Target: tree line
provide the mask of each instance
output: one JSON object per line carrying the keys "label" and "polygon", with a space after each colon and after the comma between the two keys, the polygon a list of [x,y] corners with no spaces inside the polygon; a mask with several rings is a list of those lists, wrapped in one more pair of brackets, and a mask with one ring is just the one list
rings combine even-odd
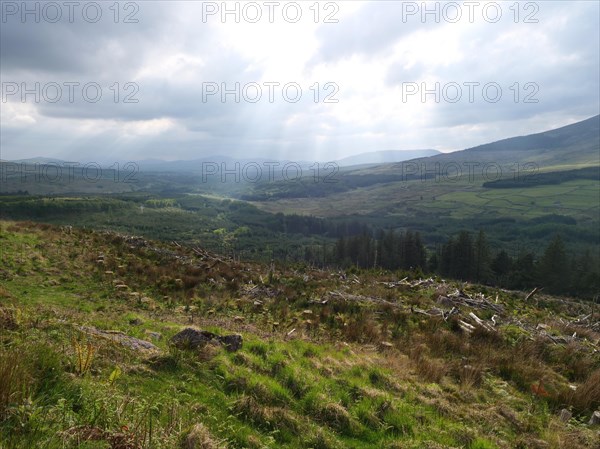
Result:
{"label": "tree line", "polygon": [[305,259],[314,262],[317,257],[328,264],[346,268],[353,266],[364,269],[377,268],[392,270],[410,270],[439,275],[443,277],[513,289],[526,289],[543,286],[544,292],[593,298],[600,292],[600,266],[597,254],[592,254],[589,250],[581,254],[570,255],[561,237],[557,234],[540,255],[525,251],[513,257],[506,250],[492,251],[484,231],[473,234],[463,230],[435,250],[428,252],[419,233],[410,231],[399,232],[388,230],[375,233],[364,231],[358,235],[339,238],[333,247],[306,248]]}

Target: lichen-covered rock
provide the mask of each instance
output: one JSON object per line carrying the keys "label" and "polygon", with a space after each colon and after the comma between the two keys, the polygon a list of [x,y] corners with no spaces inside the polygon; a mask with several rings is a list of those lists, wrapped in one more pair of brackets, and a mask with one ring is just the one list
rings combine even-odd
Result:
{"label": "lichen-covered rock", "polygon": [[228,351],[238,351],[242,346],[243,340],[241,335],[234,334],[225,336],[220,336],[204,330],[199,330],[191,328],[186,328],[172,337],[170,341],[172,345],[180,349],[196,349],[207,344],[222,344]]}
{"label": "lichen-covered rock", "polygon": [[147,341],[135,338],[118,331],[97,329],[97,328],[89,326],[79,326],[78,329],[86,334],[112,341],[120,344],[133,350],[141,352],[160,352],[160,349],[152,343]]}
{"label": "lichen-covered rock", "polygon": [[572,414],[569,410],[565,409],[563,409],[560,411],[559,418],[561,421],[566,423],[567,422],[571,419],[572,415]]}

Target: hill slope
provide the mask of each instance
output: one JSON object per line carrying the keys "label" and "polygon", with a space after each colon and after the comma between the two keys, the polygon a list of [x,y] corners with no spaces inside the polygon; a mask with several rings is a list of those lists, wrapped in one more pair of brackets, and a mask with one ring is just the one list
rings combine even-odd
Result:
{"label": "hill slope", "polygon": [[[584,424],[600,403],[599,324],[590,305],[539,295],[526,302],[524,294],[433,280],[401,279],[390,273],[342,273],[307,269],[287,270],[255,264],[239,264],[205,251],[128,236],[27,223],[0,222],[2,250],[0,301],[0,442],[3,449],[30,447],[138,449],[145,448],[397,448],[428,449],[461,447],[470,449],[511,448],[589,449],[597,447],[598,428]],[[171,347],[169,338],[186,326],[198,326],[218,334],[240,333],[243,337],[242,350],[231,352],[211,343],[194,350]],[[558,419],[561,408],[570,408],[574,418]]]}
{"label": "hill slope", "polygon": [[368,152],[362,153],[344,158],[336,161],[337,165],[345,167],[359,165],[367,165],[389,163],[399,162],[417,158],[427,157],[440,154],[440,151],[427,149],[425,150],[392,150]]}
{"label": "hill slope", "polygon": [[[325,217],[358,217],[365,222],[384,227],[408,228],[421,231],[433,241],[442,242],[459,229],[489,229],[495,242],[512,242],[525,236],[523,243],[533,250],[554,234],[568,235],[572,231],[590,236],[585,244],[599,245],[600,206],[598,202],[598,187],[600,182],[593,167],[600,167],[600,115],[584,121],[546,132],[503,140],[460,151],[407,161],[400,163],[356,168],[340,172],[336,183],[316,183],[309,179],[295,183],[274,183],[256,186],[253,194],[245,196],[262,209],[274,213],[295,213]],[[542,220],[553,215],[572,217],[578,224],[571,229],[559,228],[551,224],[535,231],[537,236],[525,237],[533,228],[526,220]],[[499,229],[490,228],[490,223],[497,219],[510,221]]]}
{"label": "hill slope", "polygon": [[579,166],[600,165],[600,115],[567,126],[535,134],[510,138],[451,153],[447,153],[426,158],[421,158],[413,162],[431,164],[437,162],[455,162],[460,164],[467,161],[480,163],[493,162],[501,165],[534,163],[541,167]]}

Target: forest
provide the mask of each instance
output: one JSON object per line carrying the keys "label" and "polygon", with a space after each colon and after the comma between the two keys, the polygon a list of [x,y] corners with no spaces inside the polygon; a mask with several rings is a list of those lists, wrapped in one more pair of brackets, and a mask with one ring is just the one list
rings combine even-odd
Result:
{"label": "forest", "polygon": [[305,263],[321,268],[356,269],[379,269],[419,273],[519,290],[543,287],[548,293],[570,295],[592,299],[600,289],[597,232],[570,216],[550,214],[525,220],[506,218],[462,221],[431,217],[427,226],[413,227],[418,220],[356,216],[325,218],[296,214],[268,213],[246,202],[216,199],[198,195],[173,195],[166,197],[140,192],[128,194],[75,197],[42,197],[30,195],[5,196],[0,216],[5,219],[23,219],[138,234],[146,237],[204,247],[238,259],[262,261],[277,261],[284,264]]}
{"label": "forest", "polygon": [[[492,251],[484,231],[473,233],[462,231],[431,251],[427,250],[419,232],[397,232],[391,231],[380,231],[375,237],[367,232],[351,237],[340,237],[332,250],[325,254],[326,260],[335,265],[347,268],[353,266],[363,269],[376,268],[417,272],[424,274],[435,274],[452,279],[496,286],[516,290],[521,290],[542,287],[549,293],[560,295],[571,295],[593,299],[600,288],[600,276],[598,260],[589,250],[580,255],[570,255],[560,235],[556,235],[539,256],[530,251],[511,256],[507,250]],[[316,262],[319,256],[318,252],[307,250],[307,259]]]}

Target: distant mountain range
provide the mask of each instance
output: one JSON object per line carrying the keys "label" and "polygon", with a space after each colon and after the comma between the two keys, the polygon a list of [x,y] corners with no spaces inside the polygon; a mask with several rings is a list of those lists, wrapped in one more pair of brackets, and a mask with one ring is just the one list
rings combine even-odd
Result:
{"label": "distant mountain range", "polygon": [[[134,161],[138,166],[140,171],[154,172],[158,171],[181,172],[198,172],[202,170],[202,166],[207,163],[226,164],[232,167],[236,163],[244,164],[253,163],[263,164],[269,162],[277,162],[283,165],[292,160],[276,160],[272,158],[237,158],[219,155],[195,159],[167,161],[158,159],[150,159]],[[360,166],[400,162],[415,158],[433,156],[441,153],[436,150],[387,150],[361,153],[335,161],[340,167]],[[59,159],[40,157],[10,161],[19,163],[34,164],[56,164],[61,165],[68,162]],[[311,166],[316,162],[306,161],[293,161],[305,169]],[[98,162],[102,166],[111,166],[114,162]],[[117,161],[122,165],[129,161]],[[331,161],[322,161],[323,164]]]}
{"label": "distant mountain range", "polygon": [[[434,149],[411,150],[391,150],[366,152],[336,160],[340,167],[353,167],[371,170],[366,166],[379,165],[374,170],[380,173],[388,169],[396,170],[398,163],[410,160],[419,163],[423,162],[442,163],[454,162],[459,163],[474,161],[481,163],[492,162],[503,164],[535,162],[539,167],[565,167],[598,165],[600,161],[600,114],[583,121],[556,129],[530,135],[509,138],[450,153],[441,153]],[[168,161],[153,159],[135,161],[140,171],[201,172],[203,163],[232,164],[238,162],[242,164],[253,162],[260,164],[264,162],[277,162],[283,164],[291,160],[276,160],[272,158],[235,158],[227,156],[216,155],[192,160],[182,160]],[[67,162],[59,159],[37,157],[10,162],[49,164],[61,164]],[[305,161],[293,161],[300,164],[303,168],[311,166],[315,162]],[[103,166],[111,166],[114,162],[107,163]],[[123,160],[121,165],[128,161]]]}
{"label": "distant mountain range", "polygon": [[15,163],[36,164],[46,164],[44,165],[52,164],[56,164],[60,165],[65,164],[73,164],[78,162],[71,162],[59,159],[54,158],[42,157],[33,157],[35,158],[30,158],[14,160],[1,160],[0,162],[11,162]]}
{"label": "distant mountain range", "polygon": [[423,150],[389,150],[369,152],[362,153],[337,160],[338,165],[346,167],[351,166],[377,164],[392,163],[405,161],[413,159],[434,156],[442,153],[436,150],[430,149]]}

